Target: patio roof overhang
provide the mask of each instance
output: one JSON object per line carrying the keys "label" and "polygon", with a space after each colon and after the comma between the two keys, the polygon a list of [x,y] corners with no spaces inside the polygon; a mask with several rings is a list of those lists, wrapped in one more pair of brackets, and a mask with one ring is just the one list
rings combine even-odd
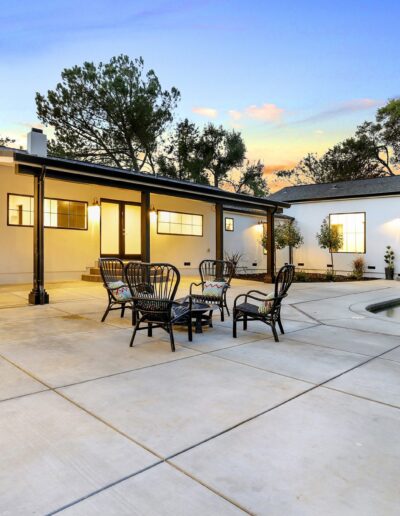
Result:
{"label": "patio roof overhang", "polygon": [[141,191],[141,236],[142,248],[141,259],[145,262],[150,262],[150,194],[160,194],[207,202],[215,205],[216,242],[216,260],[224,260],[223,236],[224,232],[223,217],[224,210],[229,210],[266,216],[267,228],[267,275],[268,281],[274,282],[274,216],[285,208],[290,207],[289,203],[251,196],[222,190],[216,187],[162,177],[155,175],[66,159],[38,156],[15,150],[10,155],[17,168],[17,173],[31,175],[34,179],[34,275],[33,288],[29,296],[29,303],[34,304],[47,304],[50,298],[44,287],[44,183],[46,178],[86,184],[95,184],[118,188]]}
{"label": "patio roof overhang", "polygon": [[146,173],[135,172],[112,167],[59,158],[37,156],[16,151],[13,155],[13,160],[17,164],[19,173],[36,175],[42,167],[46,167],[46,177],[48,178],[90,184],[99,184],[119,188],[138,190],[147,192],[186,198],[207,202],[233,206],[237,209],[244,208],[258,210],[265,212],[271,209],[275,212],[281,212],[283,208],[291,207],[289,203],[278,201],[273,201],[267,198],[259,198],[227,191],[207,185],[172,179]]}

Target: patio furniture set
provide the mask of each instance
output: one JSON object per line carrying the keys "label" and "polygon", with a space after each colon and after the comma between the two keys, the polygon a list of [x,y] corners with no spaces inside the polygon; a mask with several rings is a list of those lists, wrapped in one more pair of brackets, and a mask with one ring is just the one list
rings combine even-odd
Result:
{"label": "patio furniture set", "polygon": [[[123,318],[127,309],[132,311],[132,324],[134,328],[130,343],[132,348],[137,331],[146,329],[150,338],[154,328],[161,328],[169,334],[171,350],[175,352],[175,346],[173,329],[176,324],[186,327],[189,341],[193,340],[193,324],[197,333],[202,333],[202,326],[212,327],[213,312],[218,309],[223,322],[226,314],[230,316],[226,297],[234,272],[234,266],[231,262],[222,260],[204,260],[199,264],[200,283],[191,283],[188,296],[175,300],[181,277],[179,270],[173,265],[166,263],[154,263],[130,262],[126,264],[118,258],[99,258],[99,264],[104,286],[108,296],[108,304],[101,321],[105,321],[110,311],[120,310]],[[271,327],[275,340],[279,341],[276,329],[277,323],[282,334],[284,333],[280,315],[281,301],[286,295],[294,276],[294,265],[285,265],[277,274],[273,292],[268,294],[254,290],[236,297],[233,310],[233,337],[237,338],[237,322],[242,321],[244,331],[249,321],[260,320]],[[259,304],[249,303],[256,300]]]}

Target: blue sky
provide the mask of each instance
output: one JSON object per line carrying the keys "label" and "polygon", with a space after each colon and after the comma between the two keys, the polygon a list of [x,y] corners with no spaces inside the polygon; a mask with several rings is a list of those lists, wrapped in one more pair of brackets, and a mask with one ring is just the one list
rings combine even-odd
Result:
{"label": "blue sky", "polygon": [[188,117],[201,124],[212,121],[236,128],[243,133],[251,160],[261,158],[269,168],[291,164],[308,152],[322,152],[354,131],[356,125],[367,119],[372,119],[377,108],[389,98],[400,95],[400,83],[398,21],[400,17],[400,3],[394,0],[368,1],[325,1],[283,0],[279,2],[247,0],[195,1],[49,0],[12,2],[0,0],[0,78],[0,134],[14,136],[23,145],[23,135],[31,125],[37,124],[34,96],[36,91],[44,92],[54,87],[62,69],[86,61],[105,61],[115,54],[125,53],[133,57],[143,56],[146,66],[155,70],[164,87],[177,86],[182,95],[177,117]]}

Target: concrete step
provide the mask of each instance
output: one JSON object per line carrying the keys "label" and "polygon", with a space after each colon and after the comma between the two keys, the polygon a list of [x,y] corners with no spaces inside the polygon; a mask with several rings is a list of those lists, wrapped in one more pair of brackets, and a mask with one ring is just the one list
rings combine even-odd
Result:
{"label": "concrete step", "polygon": [[97,282],[101,283],[102,281],[102,279],[100,275],[94,274],[82,274],[81,278],[83,282],[84,281]]}

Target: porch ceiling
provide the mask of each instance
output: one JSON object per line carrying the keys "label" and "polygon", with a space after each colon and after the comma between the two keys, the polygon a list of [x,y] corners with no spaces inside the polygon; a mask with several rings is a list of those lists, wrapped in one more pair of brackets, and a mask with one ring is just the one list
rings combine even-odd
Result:
{"label": "porch ceiling", "polygon": [[289,203],[278,201],[273,201],[268,198],[256,198],[248,195],[229,192],[210,186],[167,178],[154,175],[77,161],[50,157],[42,157],[14,151],[13,158],[18,167],[18,172],[25,174],[35,174],[39,167],[46,166],[46,177],[82,183],[91,183],[128,189],[132,189],[179,197],[183,197],[213,203],[232,203],[237,207],[251,208],[266,211],[272,208],[276,210],[289,207]]}

